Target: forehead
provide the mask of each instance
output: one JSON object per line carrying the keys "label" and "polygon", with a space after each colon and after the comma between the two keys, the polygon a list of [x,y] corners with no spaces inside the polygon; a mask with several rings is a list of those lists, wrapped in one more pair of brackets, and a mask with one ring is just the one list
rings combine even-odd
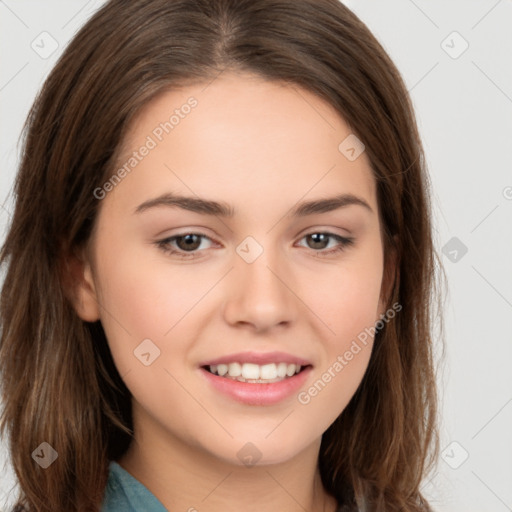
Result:
{"label": "forehead", "polygon": [[375,183],[369,162],[364,152],[355,160],[349,159],[340,147],[347,138],[354,137],[350,128],[336,110],[324,100],[294,84],[271,81],[246,73],[225,73],[208,83],[199,83],[162,92],[145,106],[132,123],[125,139],[118,166],[126,164],[138,150],[144,147],[151,147],[134,165],[126,182],[140,194],[148,195],[165,192],[162,187],[207,197],[215,196],[217,192],[234,205],[242,190],[251,192],[243,201],[247,205],[262,195],[293,204],[306,195],[325,195],[335,188],[340,192],[350,192],[365,196],[368,202],[375,204]]}

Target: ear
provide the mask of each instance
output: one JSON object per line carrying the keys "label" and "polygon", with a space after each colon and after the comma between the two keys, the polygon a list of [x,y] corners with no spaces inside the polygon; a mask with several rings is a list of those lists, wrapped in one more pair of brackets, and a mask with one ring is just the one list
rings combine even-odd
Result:
{"label": "ear", "polygon": [[379,301],[378,312],[379,317],[385,313],[389,305],[389,301],[392,293],[395,280],[399,277],[399,264],[396,247],[397,241],[397,234],[394,237],[394,244],[389,247],[385,255],[384,267]]}
{"label": "ear", "polygon": [[85,248],[79,250],[71,251],[64,258],[61,266],[63,285],[65,294],[70,301],[79,317],[83,320],[89,322],[94,322],[100,319],[99,310],[99,306],[90,259]]}

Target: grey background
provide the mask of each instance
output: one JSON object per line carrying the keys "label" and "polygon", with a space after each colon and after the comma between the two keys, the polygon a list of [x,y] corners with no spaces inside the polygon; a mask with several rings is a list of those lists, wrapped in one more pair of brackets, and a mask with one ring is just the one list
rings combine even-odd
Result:
{"label": "grey background", "polygon": [[[411,93],[425,147],[432,182],[437,249],[442,256],[448,278],[447,299],[445,305],[446,361],[439,375],[442,406],[442,454],[436,471],[423,485],[424,492],[438,512],[512,512],[512,380],[511,363],[512,275],[510,264],[512,257],[512,143],[512,0],[459,1],[395,0],[346,0],[346,4],[356,12],[375,34],[400,69]],[[12,205],[10,193],[18,161],[17,142],[26,114],[45,78],[70,38],[103,1],[0,0],[0,236],[3,240]],[[3,441],[0,445],[0,510],[8,510],[9,495],[15,483]],[[56,52],[44,59],[31,47],[31,43],[42,45],[40,33],[47,31],[58,44]],[[44,48],[51,48],[49,38]]]}

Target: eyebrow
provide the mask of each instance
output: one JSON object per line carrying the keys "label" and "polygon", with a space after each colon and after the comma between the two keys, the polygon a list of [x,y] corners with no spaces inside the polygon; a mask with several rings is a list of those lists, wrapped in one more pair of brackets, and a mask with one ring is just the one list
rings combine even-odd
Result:
{"label": "eyebrow", "polygon": [[[170,193],[166,193],[162,195],[144,202],[137,207],[134,213],[140,213],[156,207],[176,207],[201,214],[231,218],[236,214],[235,209],[227,203],[204,199],[199,197],[183,196]],[[328,212],[354,205],[363,206],[367,211],[374,213],[369,204],[363,199],[352,194],[341,194],[333,197],[302,202],[297,204],[291,211],[291,215],[297,217],[304,217],[310,215]]]}

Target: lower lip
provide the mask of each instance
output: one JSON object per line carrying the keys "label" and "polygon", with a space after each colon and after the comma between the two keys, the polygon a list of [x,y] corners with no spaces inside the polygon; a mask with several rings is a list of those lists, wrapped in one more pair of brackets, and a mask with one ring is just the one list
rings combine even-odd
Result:
{"label": "lower lip", "polygon": [[283,379],[282,381],[271,383],[246,383],[212,374],[212,373],[202,368],[199,368],[207,380],[215,389],[237,401],[249,405],[272,405],[282,401],[297,393],[308,377],[312,367],[308,366],[300,372],[291,377]]}

